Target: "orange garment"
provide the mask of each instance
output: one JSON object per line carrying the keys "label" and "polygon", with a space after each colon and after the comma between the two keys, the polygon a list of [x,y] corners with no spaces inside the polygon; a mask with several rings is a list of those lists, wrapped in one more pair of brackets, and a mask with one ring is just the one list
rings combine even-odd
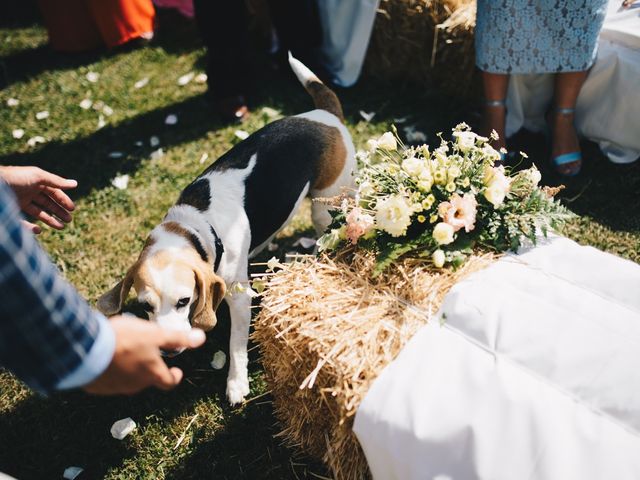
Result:
{"label": "orange garment", "polygon": [[70,52],[84,51],[106,46],[110,48],[117,46],[139,37],[147,35],[153,31],[155,12],[151,0],[38,0],[47,27],[51,46],[56,50]]}

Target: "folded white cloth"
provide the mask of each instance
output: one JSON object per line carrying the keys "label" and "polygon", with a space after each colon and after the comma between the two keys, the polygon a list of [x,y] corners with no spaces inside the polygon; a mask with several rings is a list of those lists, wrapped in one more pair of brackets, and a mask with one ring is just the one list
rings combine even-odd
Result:
{"label": "folded white cloth", "polygon": [[640,479],[640,265],[556,236],[522,255],[509,255],[453,287],[440,310],[444,323],[433,322],[421,330],[376,380],[358,409],[354,427],[375,479],[509,479],[584,479]]}

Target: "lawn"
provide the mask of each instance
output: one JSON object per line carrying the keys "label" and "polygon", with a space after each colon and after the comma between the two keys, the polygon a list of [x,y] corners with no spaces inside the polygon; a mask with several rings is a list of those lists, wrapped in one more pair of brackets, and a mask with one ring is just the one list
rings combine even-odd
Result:
{"label": "lawn", "polygon": [[[206,85],[193,81],[181,87],[177,80],[183,75],[204,70],[205,54],[192,25],[166,17],[159,35],[150,45],[126,51],[69,56],[56,55],[46,48],[46,32],[36,19],[30,17],[0,27],[0,155],[2,164],[35,165],[80,181],[73,195],[78,207],[73,222],[63,232],[47,231],[38,238],[62,272],[91,303],[118,280],[135,259],[149,231],[157,224],[183,188],[214,159],[240,141],[235,134],[238,127],[251,133],[280,115],[291,115],[311,108],[311,100],[287,72],[280,71],[259,55],[260,77],[252,106],[253,114],[243,126],[225,126],[217,120],[205,98]],[[256,349],[251,352],[251,395],[241,408],[229,408],[224,397],[226,370],[216,371],[208,365],[215,351],[228,349],[228,316],[223,313],[220,327],[213,332],[205,347],[174,360],[185,369],[185,382],[168,394],[152,391],[130,398],[94,398],[75,391],[44,398],[33,393],[5,372],[0,372],[0,470],[22,479],[59,478],[66,467],[74,464],[87,470],[81,478],[322,478],[329,475],[320,464],[282,445]],[[566,205],[580,216],[563,232],[583,244],[593,245],[632,260],[640,262],[640,165],[614,166],[604,159],[593,144],[585,144],[586,173],[562,193]],[[432,144],[438,132],[448,132],[459,121],[478,124],[477,105],[467,99],[443,97],[435,90],[375,81],[364,77],[355,88],[339,92],[354,140],[361,147],[370,136],[380,134],[400,118],[426,133]],[[540,166],[547,184],[559,181],[546,168],[544,142],[537,136],[522,133],[513,142]],[[292,246],[299,235],[310,235],[308,212],[302,212],[279,238],[277,252],[263,254],[263,259],[299,248]],[[123,441],[113,440],[108,431],[114,420],[130,416],[139,424],[137,430]],[[118,175],[130,175],[127,189],[118,189],[110,183]],[[46,142],[29,147],[27,140],[39,134]],[[359,111],[377,112],[370,122],[364,120]],[[12,129],[25,129],[24,138],[14,139]],[[178,117],[176,125],[164,124],[169,113]],[[83,99],[90,99],[94,106],[85,110],[79,106]],[[36,120],[35,113],[46,110],[50,113],[47,119]],[[100,74],[95,84],[86,77],[89,71]],[[9,97],[19,99],[18,106],[7,106]],[[134,85],[143,78],[150,79],[141,89]],[[157,147],[149,144],[153,136],[159,139]]]}

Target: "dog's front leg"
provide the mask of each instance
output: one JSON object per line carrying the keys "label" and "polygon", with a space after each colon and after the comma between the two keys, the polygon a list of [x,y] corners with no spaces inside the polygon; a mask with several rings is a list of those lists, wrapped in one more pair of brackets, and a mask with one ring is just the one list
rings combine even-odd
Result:
{"label": "dog's front leg", "polygon": [[229,306],[231,321],[230,348],[230,361],[226,393],[228,399],[231,404],[235,405],[243,402],[244,398],[249,392],[248,369],[248,355],[247,350],[251,316],[251,298],[246,293],[236,293],[231,296],[227,296],[226,300]]}

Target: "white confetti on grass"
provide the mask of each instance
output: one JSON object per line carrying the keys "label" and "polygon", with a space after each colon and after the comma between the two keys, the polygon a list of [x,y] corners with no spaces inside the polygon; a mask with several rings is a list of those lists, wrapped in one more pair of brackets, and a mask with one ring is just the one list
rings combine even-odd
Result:
{"label": "white confetti on grass", "polygon": [[119,175],[112,179],[111,184],[116,188],[120,190],[124,190],[127,189],[130,178],[129,175],[125,174],[123,175]]}
{"label": "white confetti on grass", "polygon": [[205,153],[202,154],[199,160],[199,163],[202,164],[209,158],[209,154],[205,152]]}
{"label": "white confetti on grass", "polygon": [[179,77],[177,82],[179,86],[184,86],[191,82],[196,74],[194,72],[190,72],[188,73],[183,75]]}
{"label": "white confetti on grass", "polygon": [[207,74],[203,73],[199,73],[201,74],[196,75],[194,79],[195,82],[201,84],[206,83],[208,78]]}
{"label": "white confetti on grass", "polygon": [[29,147],[33,147],[38,144],[47,142],[46,141],[46,139],[44,137],[40,136],[35,136],[28,139],[27,144]]}
{"label": "white confetti on grass", "polygon": [[134,430],[136,429],[136,423],[129,417],[116,421],[111,427],[110,432],[113,437],[118,440],[122,440]]}
{"label": "white confetti on grass", "polygon": [[105,105],[102,110],[102,111],[106,116],[110,116],[114,113],[113,109],[110,106],[106,105]]}
{"label": "white confetti on grass", "polygon": [[106,125],[106,122],[104,116],[101,114],[100,113],[98,120],[97,129],[101,129],[102,128]]}
{"label": "white confetti on grass", "polygon": [[368,112],[361,110],[360,109],[359,113],[362,118],[367,122],[369,122],[375,117],[376,113],[377,112]]}
{"label": "white confetti on grass", "polygon": [[158,136],[151,136],[149,140],[149,143],[152,148],[159,146],[160,142],[160,140]]}
{"label": "white confetti on grass", "polygon": [[91,71],[86,74],[86,78],[89,82],[94,83],[96,83],[98,80],[100,76],[99,73]]}
{"label": "white confetti on grass", "polygon": [[79,476],[84,470],[83,468],[75,466],[70,466],[65,469],[63,474],[63,478],[67,480],[75,480],[75,478]]}
{"label": "white confetti on grass", "polygon": [[84,98],[79,104],[80,108],[87,110],[91,108],[93,104],[92,100],[87,98]]}
{"label": "white confetti on grass", "polygon": [[242,140],[244,140],[249,137],[249,133],[243,130],[235,130],[234,135],[238,138]]}
{"label": "white confetti on grass", "polygon": [[169,114],[165,119],[165,124],[168,125],[174,125],[178,123],[178,119],[177,115],[173,114]]}
{"label": "white confetti on grass", "polygon": [[222,351],[217,351],[214,355],[212,360],[210,364],[213,369],[219,370],[223,368],[225,366],[226,362],[226,354]]}
{"label": "white confetti on grass", "polygon": [[7,106],[12,107],[14,107],[18,105],[19,104],[19,100],[15,98],[8,98],[6,104],[7,102]]}
{"label": "white confetti on grass", "polygon": [[37,112],[35,116],[37,120],[42,120],[48,118],[50,114],[49,111],[45,110],[43,111]]}
{"label": "white confetti on grass", "polygon": [[14,139],[21,139],[24,135],[25,131],[22,129],[15,129],[12,131],[12,135]]}
{"label": "white confetti on grass", "polygon": [[147,85],[149,82],[149,78],[147,77],[145,77],[141,79],[134,83],[134,88],[136,89],[140,89]]}

